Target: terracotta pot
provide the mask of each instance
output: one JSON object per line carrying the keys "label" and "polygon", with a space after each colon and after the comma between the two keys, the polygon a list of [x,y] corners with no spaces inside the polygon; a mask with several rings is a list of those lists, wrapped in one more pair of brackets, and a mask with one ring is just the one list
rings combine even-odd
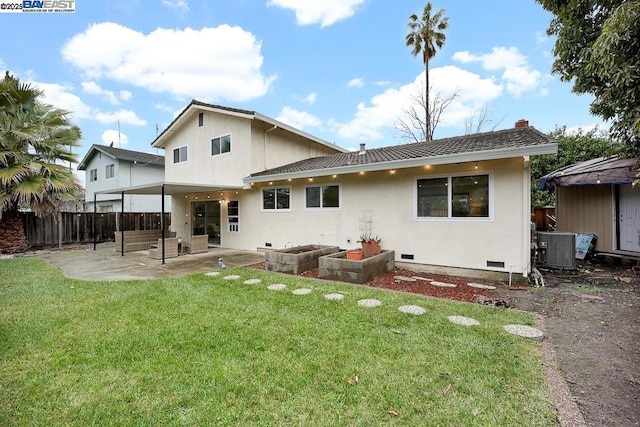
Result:
{"label": "terracotta pot", "polygon": [[376,242],[375,241],[373,242],[361,242],[362,250],[365,258],[380,254],[381,253],[381,249],[380,245]]}
{"label": "terracotta pot", "polygon": [[347,259],[352,260],[362,260],[363,258],[363,251],[359,250],[351,250],[347,251]]}

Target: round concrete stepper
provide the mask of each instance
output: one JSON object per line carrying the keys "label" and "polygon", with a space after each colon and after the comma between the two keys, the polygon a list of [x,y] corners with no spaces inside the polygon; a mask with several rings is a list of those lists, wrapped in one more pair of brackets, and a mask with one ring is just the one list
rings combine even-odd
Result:
{"label": "round concrete stepper", "polygon": [[204,274],[207,276],[212,277],[216,276],[220,274],[220,272],[216,271],[212,271],[214,272],[208,272]]}
{"label": "round concrete stepper", "polygon": [[332,293],[330,294],[325,294],[324,297],[325,299],[330,300],[340,300],[344,299],[344,295],[337,293]]}
{"label": "round concrete stepper", "polygon": [[480,289],[493,290],[497,289],[496,288],[496,287],[491,285],[487,285],[476,283],[467,283],[468,286]]}
{"label": "round concrete stepper", "polygon": [[463,316],[456,315],[452,315],[447,317],[450,322],[461,325],[466,326],[476,326],[481,324],[475,319]]}
{"label": "round concrete stepper", "polygon": [[283,284],[274,284],[267,286],[268,291],[269,290],[277,291],[281,291],[287,288],[287,286]]}
{"label": "round concrete stepper", "polygon": [[415,305],[403,305],[398,308],[399,311],[404,313],[416,315],[422,315],[426,313],[426,309],[422,307]]}
{"label": "round concrete stepper", "polygon": [[456,288],[457,286],[456,284],[452,284],[443,282],[435,281],[431,281],[430,284],[437,287],[448,288]]}
{"label": "round concrete stepper", "polygon": [[543,336],[543,332],[536,328],[524,325],[519,325],[511,324],[509,325],[505,325],[504,328],[508,333],[519,336],[527,338],[537,339],[541,339]]}
{"label": "round concrete stepper", "polygon": [[244,281],[244,284],[252,285],[256,284],[260,284],[261,283],[261,279],[249,279]]}
{"label": "round concrete stepper", "polygon": [[357,302],[357,306],[364,307],[374,307],[382,305],[382,302],[376,299],[362,299]]}
{"label": "round concrete stepper", "polygon": [[293,294],[296,295],[306,295],[311,293],[312,291],[311,289],[305,288],[300,288],[292,291]]}
{"label": "round concrete stepper", "polygon": [[238,275],[229,275],[224,277],[224,280],[236,280],[240,278],[240,276]]}

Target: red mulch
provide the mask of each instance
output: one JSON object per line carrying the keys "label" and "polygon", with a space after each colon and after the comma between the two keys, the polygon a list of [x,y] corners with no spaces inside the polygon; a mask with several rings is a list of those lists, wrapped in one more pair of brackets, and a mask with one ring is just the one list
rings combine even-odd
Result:
{"label": "red mulch", "polygon": [[[470,282],[486,284],[496,286],[501,285],[483,280],[472,279],[453,276],[448,276],[425,273],[418,273],[411,271],[400,269],[394,269],[394,270],[378,276],[364,284],[367,286],[430,296],[435,297],[461,301],[473,302],[480,296],[487,298],[492,296],[494,291],[475,288],[466,285]],[[431,285],[429,281],[419,280],[415,282],[409,282],[396,280],[394,276],[401,276],[410,277],[417,276],[427,278],[433,281],[456,284],[457,288],[444,288]],[[312,278],[318,278],[318,268],[300,274],[301,277]],[[249,266],[251,268],[264,269],[264,263],[260,263]]]}

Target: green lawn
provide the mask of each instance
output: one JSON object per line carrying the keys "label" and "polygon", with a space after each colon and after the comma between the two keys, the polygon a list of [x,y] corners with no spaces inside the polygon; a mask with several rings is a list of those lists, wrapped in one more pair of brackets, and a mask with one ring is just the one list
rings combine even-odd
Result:
{"label": "green lawn", "polygon": [[[531,316],[520,312],[408,295],[246,269],[227,270],[226,274],[240,274],[241,280],[231,281],[201,275],[144,281],[99,282],[68,279],[36,257],[0,261],[0,425],[257,425],[294,425],[317,426],[350,425],[457,425],[557,425],[557,416],[546,385],[538,342],[506,334],[502,325],[513,323],[533,325]],[[448,315],[463,315],[480,320],[481,326],[465,327],[448,322]],[[428,311],[420,317],[397,311],[398,305],[418,304]],[[383,306],[363,309],[355,304],[361,298],[378,298]],[[335,292],[345,294],[343,301],[327,301],[322,295]],[[293,296],[291,290],[302,287],[314,289],[310,295]],[[265,286],[282,282],[289,287],[284,291],[269,291]],[[246,285],[243,280],[260,277],[262,284]]]}

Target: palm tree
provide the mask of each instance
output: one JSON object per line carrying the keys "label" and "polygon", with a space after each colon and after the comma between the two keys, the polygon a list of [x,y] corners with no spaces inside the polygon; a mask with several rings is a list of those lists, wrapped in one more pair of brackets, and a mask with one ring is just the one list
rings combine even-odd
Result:
{"label": "palm tree", "polygon": [[0,82],[0,252],[10,253],[24,251],[27,247],[26,239],[18,213],[19,209],[31,209],[38,215],[55,211],[58,206],[74,194],[79,187],[72,172],[63,162],[76,162],[75,155],[71,153],[71,147],[77,146],[81,136],[80,129],[72,124],[67,117],[69,113],[63,110],[57,109],[40,101],[43,92],[19,81],[7,72],[5,76]]}
{"label": "palm tree", "polygon": [[[427,107],[429,104],[429,60],[435,56],[436,52],[436,47],[441,49],[444,44],[446,37],[443,31],[447,29],[448,25],[448,17],[443,17],[446,12],[443,8],[432,16],[432,5],[428,1],[424,8],[421,19],[415,14],[411,14],[409,24],[407,25],[410,30],[406,37],[406,46],[412,47],[412,55],[417,56],[422,53],[423,59],[425,66],[425,88]],[[431,140],[433,135],[431,129],[429,117],[429,108],[427,108],[425,122],[425,141]]]}

